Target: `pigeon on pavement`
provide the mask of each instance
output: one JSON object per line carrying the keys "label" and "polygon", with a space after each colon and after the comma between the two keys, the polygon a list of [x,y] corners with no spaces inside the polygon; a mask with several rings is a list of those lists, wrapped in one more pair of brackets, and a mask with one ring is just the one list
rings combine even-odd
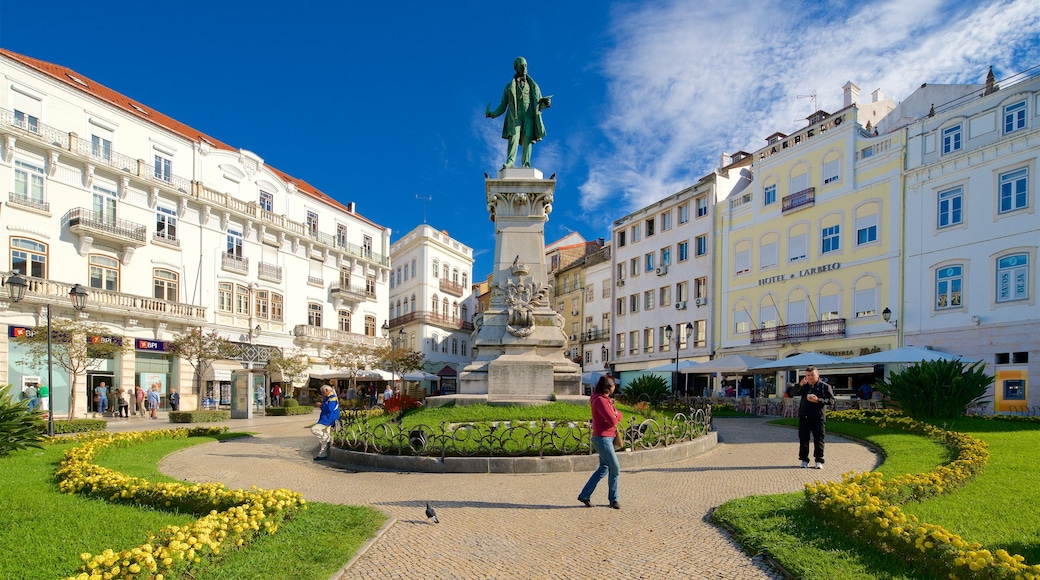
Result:
{"label": "pigeon on pavement", "polygon": [[425,514],[429,521],[433,523],[439,523],[439,520],[436,514],[435,510],[426,503],[426,507]]}

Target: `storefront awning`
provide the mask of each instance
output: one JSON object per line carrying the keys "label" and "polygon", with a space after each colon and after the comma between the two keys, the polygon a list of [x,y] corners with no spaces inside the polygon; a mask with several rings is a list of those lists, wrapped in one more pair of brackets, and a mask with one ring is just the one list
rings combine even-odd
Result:
{"label": "storefront awning", "polygon": [[202,376],[203,381],[231,382],[231,378],[232,372],[246,370],[240,362],[231,360],[216,360],[211,362],[208,368]]}

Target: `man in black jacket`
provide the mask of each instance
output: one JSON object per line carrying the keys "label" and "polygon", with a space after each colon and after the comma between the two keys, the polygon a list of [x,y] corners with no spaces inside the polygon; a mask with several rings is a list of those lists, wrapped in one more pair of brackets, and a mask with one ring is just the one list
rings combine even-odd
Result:
{"label": "man in black jacket", "polygon": [[802,468],[809,467],[809,438],[811,432],[814,442],[814,449],[815,469],[823,469],[824,455],[826,411],[826,405],[834,405],[835,399],[833,388],[829,384],[820,380],[818,369],[813,366],[808,366],[805,375],[799,383],[797,394],[800,398],[798,414],[799,420],[798,432],[799,436],[799,458]]}

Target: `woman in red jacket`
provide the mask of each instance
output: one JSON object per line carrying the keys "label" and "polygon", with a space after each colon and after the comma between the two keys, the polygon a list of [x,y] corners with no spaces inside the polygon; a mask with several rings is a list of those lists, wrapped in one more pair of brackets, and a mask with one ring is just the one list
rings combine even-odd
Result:
{"label": "woman in red jacket", "polygon": [[587,507],[591,507],[591,496],[600,480],[609,474],[608,481],[608,499],[611,509],[621,509],[618,500],[618,483],[620,464],[614,450],[613,441],[617,435],[617,425],[622,421],[622,414],[616,409],[610,396],[616,387],[612,376],[605,375],[600,378],[590,399],[592,414],[592,444],[599,454],[599,468],[591,475],[577,499]]}

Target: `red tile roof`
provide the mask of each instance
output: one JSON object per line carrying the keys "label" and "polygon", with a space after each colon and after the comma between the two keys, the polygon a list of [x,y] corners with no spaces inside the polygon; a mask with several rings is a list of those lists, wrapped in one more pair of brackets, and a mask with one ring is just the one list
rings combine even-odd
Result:
{"label": "red tile roof", "polygon": [[[70,87],[114,106],[133,116],[172,132],[195,143],[206,143],[215,148],[230,151],[239,150],[209,135],[197,130],[139,102],[133,100],[69,68],[33,58],[0,47],[0,54],[23,65],[43,73]],[[294,183],[297,189],[317,199],[347,212],[347,207],[303,180],[289,175],[269,165],[264,165],[285,181]],[[355,213],[356,217],[376,227],[383,227]]]}

